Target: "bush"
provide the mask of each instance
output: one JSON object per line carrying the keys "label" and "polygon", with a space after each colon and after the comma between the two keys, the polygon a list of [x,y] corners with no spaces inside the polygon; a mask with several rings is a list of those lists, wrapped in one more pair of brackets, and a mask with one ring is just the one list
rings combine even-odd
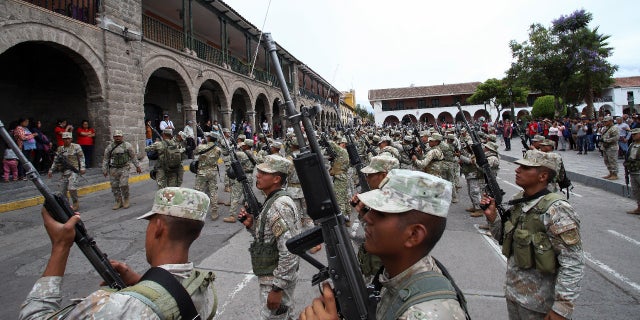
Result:
{"label": "bush", "polygon": [[[564,106],[562,112],[556,116],[555,113],[555,101],[553,95],[546,95],[536,99],[533,105],[531,113],[534,118],[545,118],[554,119],[557,117],[562,117],[566,115],[568,107]],[[562,99],[560,99],[560,104],[563,104]]]}

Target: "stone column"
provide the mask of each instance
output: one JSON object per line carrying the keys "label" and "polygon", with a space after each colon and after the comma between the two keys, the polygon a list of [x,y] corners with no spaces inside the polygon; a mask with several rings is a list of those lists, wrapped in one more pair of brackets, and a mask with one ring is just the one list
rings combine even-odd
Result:
{"label": "stone column", "polygon": [[221,110],[222,118],[222,127],[230,129],[231,127],[231,115],[232,111],[230,110]]}

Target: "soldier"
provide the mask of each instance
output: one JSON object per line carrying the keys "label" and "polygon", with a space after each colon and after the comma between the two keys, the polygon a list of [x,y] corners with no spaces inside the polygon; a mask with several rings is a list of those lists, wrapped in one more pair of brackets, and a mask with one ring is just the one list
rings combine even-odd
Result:
{"label": "soldier", "polygon": [[[242,168],[244,171],[248,180],[249,185],[253,186],[253,172],[256,162],[250,150],[253,145],[253,140],[245,139],[244,141],[239,143],[238,146],[241,150],[236,151],[236,156],[240,163]],[[244,200],[244,197],[242,183],[232,178],[231,184],[230,205],[229,216],[223,219],[224,222],[231,223],[236,223],[236,215],[241,204]]]}
{"label": "soldier", "polygon": [[[451,279],[447,279],[433,257],[429,253],[444,233],[450,201],[452,186],[450,182],[429,174],[408,170],[396,169],[389,172],[381,188],[358,195],[359,202],[356,208],[364,214],[367,233],[365,243],[366,250],[380,257],[385,268],[378,278],[381,299],[377,306],[376,319],[465,319],[465,312],[457,299],[457,295]],[[323,289],[323,297],[315,299],[312,305],[308,306],[299,317],[303,320],[324,319],[338,319],[333,292],[326,282]]]}
{"label": "soldier", "polygon": [[292,162],[278,155],[268,155],[263,163],[257,165],[256,187],[267,195],[263,208],[258,217],[254,217],[241,208],[239,217],[246,217],[243,223],[247,229],[254,237],[254,241],[251,245],[250,250],[254,274],[258,277],[261,306],[260,319],[290,319],[294,308],[293,294],[295,289],[298,274],[299,258],[287,250],[286,241],[301,232],[300,218],[296,205],[284,189]]}
{"label": "soldier", "polygon": [[443,164],[439,163],[444,160],[444,156],[442,150],[437,147],[442,140],[442,135],[435,133],[428,138],[428,144],[430,148],[425,155],[424,159],[418,160],[417,156],[413,155],[412,160],[418,169],[430,174],[435,175],[441,177],[443,176]]}
{"label": "soldier", "polygon": [[73,211],[77,211],[79,208],[78,191],[78,174],[82,175],[86,172],[84,154],[79,144],[71,143],[72,137],[72,132],[63,132],[62,135],[63,144],[58,147],[51,167],[48,172],[48,177],[51,178],[54,171],[58,171],[62,172],[62,187],[61,193],[66,198],[68,190],[71,199]]}
{"label": "soldier", "polygon": [[[333,177],[334,189],[340,210],[345,217],[350,220],[351,208],[349,204],[349,199],[347,191],[348,187],[348,178],[347,171],[349,168],[349,157],[345,148],[347,143],[346,138],[341,138],[340,145],[332,141],[329,141],[329,146],[337,156],[331,161],[331,167],[329,171],[330,175]],[[350,221],[346,222],[350,225]]]}
{"label": "soldier", "polygon": [[619,135],[619,130],[617,126],[613,125],[613,118],[610,116],[605,116],[604,119],[605,127],[604,132],[601,137],[602,141],[604,157],[604,162],[609,172],[607,176],[602,177],[603,179],[612,180],[618,180],[618,170],[617,155],[619,147],[618,145]]}
{"label": "soldier", "polygon": [[[42,319],[51,317],[71,319],[178,319],[181,315],[176,301],[167,289],[152,279],[141,280],[142,275],[135,272],[122,262],[112,261],[112,265],[128,287],[119,291],[99,289],[76,304],[61,310],[60,305],[62,300],[61,287],[68,257],[74,242],[75,232],[74,226],[81,220],[79,215],[72,216],[64,225],[54,220],[43,206],[42,213],[45,227],[52,243],[52,253],[43,275],[36,283],[21,307],[19,319]],[[152,210],[137,219],[148,219],[145,245],[147,261],[166,281],[176,282],[187,289],[195,308],[203,319],[211,319],[215,313],[216,300],[213,283],[215,276],[211,272],[195,269],[192,262],[188,261],[190,245],[199,235],[203,227],[209,204],[207,196],[194,190],[183,188],[166,188],[156,191]]]}
{"label": "soldier", "polygon": [[484,214],[479,205],[481,199],[484,182],[484,178],[482,170],[477,166],[475,156],[471,149],[473,142],[470,137],[466,133],[466,129],[461,130],[461,139],[464,147],[461,150],[460,160],[461,170],[465,177],[467,184],[468,195],[471,201],[472,206],[464,210],[470,213],[471,217],[480,217]]}
{"label": "soldier", "polygon": [[508,221],[504,222],[504,229],[497,213],[494,199],[484,196],[480,203],[490,206],[483,212],[491,225],[491,232],[495,239],[503,239],[502,252],[508,257],[505,294],[509,319],[570,319],[580,290],[579,283],[584,274],[584,260],[580,235],[580,222],[577,214],[562,194],[549,192],[546,185],[552,181],[559,169],[558,157],[542,152],[530,152],[528,158],[515,161],[519,166],[516,170],[516,184],[524,189],[511,199],[511,215]]}
{"label": "soldier", "polygon": [[195,150],[195,155],[198,161],[198,168],[195,181],[195,189],[202,192],[208,193],[210,200],[209,212],[212,220],[216,220],[219,216],[218,211],[217,191],[218,193],[217,179],[219,174],[218,161],[221,157],[222,151],[215,143],[216,139],[215,133],[206,131],[205,136],[207,142],[203,144],[198,145]]}
{"label": "soldier", "polygon": [[[445,141],[441,141],[437,147],[441,150],[443,155],[442,170],[442,177],[446,180],[454,183],[455,179],[455,166],[458,165],[454,148]],[[458,203],[458,194],[457,190],[454,185],[452,196],[452,203]]]}
{"label": "soldier", "polygon": [[631,211],[627,211],[628,214],[640,215],[640,128],[636,128],[631,130],[630,134],[633,141],[628,150],[623,164],[626,172],[624,173],[629,175],[629,180],[631,185],[632,197],[637,201],[637,208]]}
{"label": "soldier", "polygon": [[111,188],[115,198],[115,203],[111,210],[116,210],[120,208],[129,208],[130,204],[129,199],[129,164],[132,163],[135,167],[137,173],[141,173],[141,168],[135,152],[131,144],[124,141],[122,130],[115,130],[113,136],[113,141],[105,149],[103,158],[102,169],[104,177],[109,176]]}
{"label": "soldier", "polygon": [[184,171],[182,164],[182,159],[185,149],[181,147],[179,143],[172,139],[173,135],[171,129],[164,129],[162,132],[162,139],[145,148],[145,152],[157,152],[158,158],[154,166],[156,180],[159,190],[168,186],[177,187],[181,185]]}
{"label": "soldier", "polygon": [[380,154],[384,152],[388,152],[389,153],[393,156],[400,161],[400,154],[398,150],[391,145],[392,140],[390,136],[384,136],[380,138],[379,144],[378,142],[379,150],[378,154]]}

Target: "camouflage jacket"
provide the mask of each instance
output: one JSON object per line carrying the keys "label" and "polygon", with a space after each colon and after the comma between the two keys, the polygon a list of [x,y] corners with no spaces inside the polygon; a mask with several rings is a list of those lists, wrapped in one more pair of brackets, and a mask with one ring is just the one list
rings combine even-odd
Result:
{"label": "camouflage jacket", "polygon": [[278,265],[273,272],[273,276],[263,276],[259,277],[259,283],[263,285],[275,285],[281,288],[287,288],[296,284],[299,262],[299,257],[289,251],[286,246],[286,241],[300,233],[302,230],[300,219],[300,215],[294,202],[289,196],[283,195],[276,199],[273,203],[270,208],[265,207],[258,218],[254,219],[252,226],[248,231],[256,237],[262,221],[264,220],[266,224],[264,230],[264,242],[269,242],[275,239],[276,240],[279,253]]}
{"label": "camouflage jacket", "polygon": [[[465,314],[457,300],[453,299],[435,299],[428,301],[419,303],[409,307],[398,319],[401,320],[441,319],[443,320],[466,319]],[[427,255],[410,267],[401,273],[390,279],[388,278],[388,274],[384,273],[380,276],[380,281],[383,287],[381,290],[381,300],[378,304],[376,312],[376,319],[381,319],[385,312],[391,302],[391,296],[397,289],[398,285],[411,276],[418,273],[430,271],[442,272],[436,265],[431,255]]]}
{"label": "camouflage jacket", "polygon": [[253,151],[248,151],[246,152],[241,150],[237,150],[236,152],[236,156],[240,163],[245,173],[252,173],[254,169],[254,165],[252,161],[251,161],[247,152],[251,152]]}
{"label": "camouflage jacket", "polygon": [[107,173],[108,169],[114,165],[114,159],[124,154],[128,154],[129,162],[133,163],[136,168],[140,166],[135,152],[131,144],[125,141],[116,146],[115,142],[111,142],[105,149],[103,158],[102,167],[103,174]]}
{"label": "camouflage jacket", "polygon": [[[71,319],[160,319],[156,313],[145,303],[131,296],[108,290],[101,289],[94,292],[72,307],[66,318]],[[47,319],[55,313],[61,310],[62,295],[61,290],[63,276],[41,277],[35,284],[21,307],[19,319]],[[212,315],[215,305],[215,294],[213,285],[209,285],[206,290],[197,290],[192,297],[193,302],[203,319],[207,319]],[[179,280],[188,278],[193,271],[193,262],[184,264],[169,264],[159,266],[171,272]]]}
{"label": "camouflage jacket", "polygon": [[[300,181],[294,166],[291,164],[288,176],[288,182],[286,190],[287,190],[289,196],[293,199],[298,199],[305,198],[301,186]],[[294,157],[300,152],[297,150],[293,151],[292,155],[285,157],[289,160],[293,161]]]}
{"label": "camouflage jacket", "polygon": [[401,159],[400,152],[395,147],[391,146],[385,146],[385,147],[379,150],[378,154],[380,154],[384,152],[388,152],[389,153],[393,156],[400,161]]}
{"label": "camouflage jacket", "polygon": [[415,164],[418,168],[422,170],[430,166],[434,166],[434,162],[441,161],[445,158],[442,152],[439,148],[431,148],[426,154],[422,160],[417,160],[416,159]]}
{"label": "camouflage jacket", "polygon": [[[223,151],[212,142],[205,144],[201,144],[197,146],[194,152],[197,157],[198,163],[198,172],[197,174],[201,176],[214,175],[217,173],[217,165]],[[214,148],[199,155],[197,154],[201,152],[212,147]]]}
{"label": "camouflage jacket", "polygon": [[601,140],[603,143],[603,147],[608,148],[618,149],[619,134],[619,128],[615,125],[613,125],[605,129],[604,133],[602,135]]}
{"label": "camouflage jacket", "polygon": [[346,179],[346,174],[349,167],[349,157],[347,151],[339,145],[332,141],[329,141],[329,145],[332,149],[336,155],[336,158],[332,160],[331,165],[330,174],[336,178],[342,178]]}
{"label": "camouflage jacket", "polygon": [[64,171],[62,172],[70,171],[69,169],[64,167],[62,157],[66,158],[67,162],[73,167],[79,170],[85,169],[85,157],[80,145],[73,143],[72,142],[68,148],[63,145],[59,146],[56,152],[50,171]]}
{"label": "camouflage jacket", "polygon": [[[579,281],[584,277],[584,258],[580,236],[580,222],[577,214],[569,203],[563,199],[553,203],[545,213],[539,217],[547,230],[546,235],[549,239],[557,258],[557,269],[555,274],[542,273],[535,268],[523,269],[517,266],[513,254],[508,257],[506,279],[505,295],[507,300],[511,300],[528,309],[545,314],[552,310],[570,320],[580,291]],[[501,239],[502,235],[501,222],[499,216],[491,225],[491,232],[495,239]],[[543,197],[516,205],[522,207],[522,212],[529,212]],[[521,198],[523,194],[521,190],[513,199]]]}

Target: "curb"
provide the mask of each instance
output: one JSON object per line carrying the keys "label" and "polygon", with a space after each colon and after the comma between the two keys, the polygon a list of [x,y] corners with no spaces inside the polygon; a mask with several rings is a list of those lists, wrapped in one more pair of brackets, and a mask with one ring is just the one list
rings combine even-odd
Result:
{"label": "curb", "polygon": [[[589,185],[591,187],[597,188],[618,195],[623,195],[623,188],[626,186],[623,184],[617,183],[613,181],[589,176],[575,172],[570,171],[566,171],[569,178],[572,182],[577,182],[583,184]],[[520,159],[505,155],[500,154],[500,160],[506,160],[512,163]],[[622,176],[621,179],[625,179]]]}
{"label": "curb", "polygon": [[[33,197],[5,203],[0,204],[0,213],[4,213],[7,212],[26,208],[39,205],[44,203],[44,197],[40,195],[40,196]],[[111,188],[110,186],[110,182],[106,181],[106,182],[99,183],[82,187],[78,189],[78,195],[81,196],[89,194]],[[149,180],[150,178],[149,173],[145,173],[129,177],[129,184],[133,184]],[[183,167],[185,171],[189,171],[189,165]]]}

